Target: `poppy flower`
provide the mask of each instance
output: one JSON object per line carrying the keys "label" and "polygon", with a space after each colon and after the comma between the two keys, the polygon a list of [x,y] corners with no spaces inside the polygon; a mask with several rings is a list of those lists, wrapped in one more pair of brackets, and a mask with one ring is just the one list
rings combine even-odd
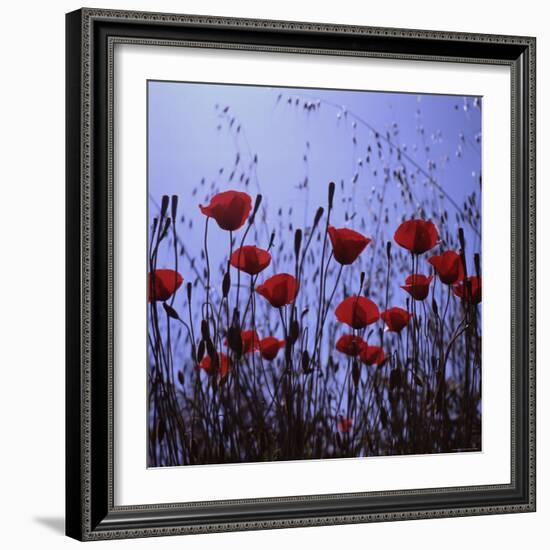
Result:
{"label": "poppy flower", "polygon": [[422,301],[428,296],[429,290],[429,286],[434,276],[426,276],[419,274],[414,274],[407,277],[405,281],[405,285],[400,286],[406,291],[416,300]]}
{"label": "poppy flower", "polygon": [[249,353],[259,349],[259,343],[260,339],[256,331],[252,330],[247,330],[245,331],[241,331],[241,338],[243,346],[243,353]]}
{"label": "poppy flower", "polygon": [[389,331],[394,332],[400,332],[408,323],[412,316],[408,311],[402,308],[398,307],[393,307],[381,313],[381,317],[385,323]]}
{"label": "poppy flower", "polygon": [[257,247],[247,245],[236,250],[231,254],[230,262],[232,266],[251,275],[256,275],[265,269],[271,263],[271,254],[267,251]]}
{"label": "poppy flower", "polygon": [[365,343],[361,337],[355,335],[349,334],[345,334],[340,337],[336,343],[336,349],[341,352],[347,355],[354,357],[358,355]]}
{"label": "poppy flower", "polygon": [[394,235],[394,239],[399,245],[415,254],[421,254],[433,248],[439,242],[439,236],[437,227],[430,221],[412,219],[404,222],[399,226]]}
{"label": "poppy flower", "polygon": [[371,346],[367,344],[364,344],[359,355],[360,360],[365,364],[370,366],[373,365],[379,365],[384,362],[386,357],[383,348],[379,346]]}
{"label": "poppy flower", "polygon": [[199,205],[201,212],[208,217],[214,218],[221,229],[230,231],[234,231],[243,226],[247,219],[252,207],[252,202],[251,198],[247,193],[231,190],[222,192],[215,195],[207,206]]}
{"label": "poppy flower", "polygon": [[285,348],[285,340],[280,340],[272,336],[268,336],[260,341],[259,345],[261,354],[264,359],[269,360],[273,360],[277,355],[280,349]]}
{"label": "poppy flower", "polygon": [[375,322],[379,319],[379,309],[373,301],[363,296],[350,296],[342,301],[337,307],[335,311],[336,316],[339,321],[347,324],[355,329],[365,328],[366,326]]}
{"label": "poppy flower", "polygon": [[353,263],[371,241],[372,240],[355,231],[347,228],[336,229],[334,226],[328,226],[328,233],[332,244],[334,257],[341,265],[348,265]]}
{"label": "poppy flower", "polygon": [[[240,332],[240,334],[242,345],[242,354],[250,353],[259,349],[259,344],[260,340],[258,335],[256,331],[252,330],[245,330]],[[228,344],[228,340],[226,338],[225,342],[226,346]]]}
{"label": "poppy flower", "polygon": [[159,301],[165,301],[171,297],[183,283],[183,277],[176,271],[169,269],[158,269],[148,274],[148,302]]}
{"label": "poppy flower", "polygon": [[430,257],[428,261],[435,269],[442,283],[449,285],[459,282],[464,278],[464,274],[462,260],[460,255],[453,251],[447,251],[442,254]]}
{"label": "poppy flower", "polygon": [[469,283],[470,288],[468,289],[466,285],[466,281],[462,281],[461,283],[457,284],[452,287],[453,293],[457,296],[465,300],[469,299],[470,302],[474,304],[478,304],[481,302],[482,294],[481,286],[482,286],[481,278],[475,276],[471,276],[466,280],[470,282]]}
{"label": "poppy flower", "polygon": [[298,292],[298,284],[294,276],[286,273],[281,273],[268,278],[265,282],[256,288],[256,292],[263,296],[273,307],[279,308],[284,306],[293,302]]}
{"label": "poppy flower", "polygon": [[338,430],[342,433],[347,433],[352,429],[353,421],[351,418],[341,417],[339,417],[337,423]]}
{"label": "poppy flower", "polygon": [[[220,352],[218,355],[218,375],[222,378],[226,377],[229,372],[230,368],[230,363],[229,359],[226,354]],[[212,375],[212,361],[209,355],[205,355],[199,364],[199,368],[205,371],[207,374]]]}

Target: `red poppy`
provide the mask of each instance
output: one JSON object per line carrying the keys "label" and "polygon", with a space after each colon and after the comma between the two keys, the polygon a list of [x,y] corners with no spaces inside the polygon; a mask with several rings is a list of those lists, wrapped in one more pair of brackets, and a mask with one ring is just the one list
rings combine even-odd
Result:
{"label": "red poppy", "polygon": [[412,219],[404,222],[399,226],[394,235],[394,239],[399,245],[415,254],[421,254],[433,248],[439,242],[439,236],[437,228],[431,221],[419,220]]}
{"label": "red poppy", "polygon": [[393,307],[381,313],[381,317],[385,323],[389,331],[394,332],[400,332],[408,323],[412,316],[408,311],[402,308],[398,307]]}
{"label": "red poppy", "polygon": [[365,343],[361,337],[355,335],[349,334],[345,334],[340,337],[336,343],[336,349],[341,352],[347,355],[354,357],[358,355],[362,348]]}
{"label": "red poppy", "polygon": [[229,191],[221,192],[212,197],[209,205],[205,206],[199,205],[200,210],[204,215],[214,218],[218,224],[220,228],[230,231],[234,231],[242,227],[247,219],[252,207],[252,202],[251,198],[247,193],[230,190]]}
{"label": "red poppy", "polygon": [[355,329],[365,328],[366,326],[375,322],[379,319],[379,309],[373,301],[363,296],[350,296],[342,301],[338,306],[335,311],[336,316],[339,321],[347,324]]}
{"label": "red poppy", "polygon": [[341,265],[348,265],[353,263],[371,241],[372,240],[355,231],[347,228],[342,228],[338,229],[329,225],[328,230],[329,236],[332,244],[334,257]]}
{"label": "red poppy", "polygon": [[350,418],[343,417],[339,417],[338,420],[337,424],[338,430],[342,433],[348,433],[352,428],[353,424],[353,420]]}
{"label": "red poppy", "polygon": [[[240,333],[242,345],[242,354],[250,353],[259,349],[259,344],[260,340],[258,335],[256,331],[252,330],[245,330]],[[227,338],[225,342],[226,346],[228,343]]]}
{"label": "red poppy", "polygon": [[[222,378],[226,377],[229,372],[230,368],[230,363],[229,359],[226,354],[220,352],[218,355],[218,375]],[[205,355],[199,364],[199,368],[203,370],[210,375],[212,375],[212,363],[211,359],[209,355]]]}
{"label": "red poppy", "polygon": [[261,295],[274,307],[278,308],[284,306],[293,302],[298,292],[298,285],[296,279],[292,275],[285,273],[281,273],[268,278],[265,282],[257,287],[256,291]]}
{"label": "red poppy", "polygon": [[464,274],[462,260],[460,255],[453,251],[447,251],[442,254],[430,257],[428,261],[435,269],[442,283],[449,285],[460,281],[464,278]]}
{"label": "red poppy", "polygon": [[241,331],[241,338],[243,346],[242,351],[244,353],[249,353],[259,349],[259,344],[260,340],[258,335],[256,331],[252,330],[247,330],[245,331]]}
{"label": "red poppy", "polygon": [[285,348],[285,340],[280,340],[272,336],[268,336],[260,341],[259,345],[261,354],[264,359],[269,360],[273,360],[277,355],[280,349]]}
{"label": "red poppy", "polygon": [[365,344],[362,348],[359,356],[361,361],[365,364],[370,366],[373,365],[379,365],[384,362],[386,357],[383,348],[379,346],[372,346]]}
{"label": "red poppy", "polygon": [[148,302],[159,301],[165,301],[173,295],[181,285],[183,282],[183,277],[176,271],[169,269],[158,269],[153,271],[153,275],[148,274]]}
{"label": "red poppy", "polygon": [[423,300],[428,296],[429,290],[429,286],[434,276],[426,276],[419,274],[414,274],[407,277],[405,281],[405,285],[400,286],[411,295],[414,299],[419,301]]}
{"label": "red poppy", "polygon": [[232,266],[251,275],[256,275],[265,269],[271,263],[271,254],[267,251],[255,246],[248,246],[248,245],[240,248],[233,252],[230,259],[230,262]]}
{"label": "red poppy", "polygon": [[470,302],[474,304],[480,304],[482,297],[482,282],[480,277],[474,276],[470,276],[467,280],[469,283],[469,290],[465,281],[455,285],[452,288],[454,294],[459,297],[463,299],[469,299]]}

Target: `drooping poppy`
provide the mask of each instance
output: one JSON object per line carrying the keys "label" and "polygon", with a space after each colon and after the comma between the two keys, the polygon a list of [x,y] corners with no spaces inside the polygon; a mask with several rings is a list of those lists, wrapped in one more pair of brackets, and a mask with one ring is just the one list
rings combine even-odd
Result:
{"label": "drooping poppy", "polygon": [[280,340],[272,336],[268,336],[260,341],[260,351],[264,359],[269,360],[273,360],[277,355],[280,349],[285,348],[285,340]]}
{"label": "drooping poppy", "polygon": [[[242,342],[241,353],[243,354],[250,353],[259,349],[259,344],[260,340],[258,335],[255,330],[244,330],[240,332],[241,344]],[[228,345],[228,340],[226,339],[224,344]]]}
{"label": "drooping poppy", "polygon": [[414,274],[407,277],[405,281],[405,284],[400,287],[410,294],[415,300],[422,301],[428,296],[430,284],[434,276],[427,276],[419,274]]}
{"label": "drooping poppy", "polygon": [[439,234],[435,225],[431,221],[413,219],[404,222],[399,226],[394,235],[394,239],[399,245],[415,254],[421,254],[433,248],[439,242]]}
{"label": "drooping poppy", "polygon": [[408,323],[413,316],[406,310],[402,308],[398,307],[392,307],[381,313],[381,317],[385,323],[389,331],[394,332],[400,332]]}
{"label": "drooping poppy", "polygon": [[384,362],[386,357],[383,348],[379,346],[371,346],[365,343],[360,352],[359,357],[362,362],[367,365],[379,365]]}
{"label": "drooping poppy", "polygon": [[342,228],[338,229],[332,226],[328,226],[328,233],[332,244],[334,257],[341,265],[348,265],[353,263],[371,241],[372,240],[355,231],[347,228]]}
{"label": "drooping poppy", "polygon": [[252,202],[251,198],[247,193],[231,190],[222,192],[215,195],[207,206],[199,205],[201,212],[208,217],[214,218],[221,229],[232,231],[239,229],[246,222],[252,207]]}
{"label": "drooping poppy", "polygon": [[[220,378],[226,377],[230,370],[230,363],[229,359],[225,353],[221,352],[218,355],[218,363],[217,372]],[[213,375],[212,361],[209,355],[205,355],[199,364],[199,368],[205,371],[208,375]]]}
{"label": "drooping poppy", "polygon": [[442,283],[449,285],[454,284],[460,281],[464,278],[464,273],[462,260],[460,255],[453,251],[446,251],[440,255],[435,255],[429,258],[428,261],[435,269]]}
{"label": "drooping poppy", "polygon": [[356,335],[349,334],[345,334],[340,337],[336,343],[336,349],[341,352],[349,356],[355,357],[359,354],[362,348],[365,343],[362,338]]}
{"label": "drooping poppy", "polygon": [[453,286],[452,289],[454,294],[464,300],[468,300],[470,302],[474,304],[480,304],[482,297],[482,282],[480,277],[475,276],[471,276],[467,278],[470,288],[468,289],[466,281],[462,281],[462,282]]}
{"label": "drooping poppy", "polygon": [[246,245],[234,251],[231,256],[230,261],[232,266],[251,275],[256,275],[265,269],[271,263],[271,255],[268,251],[252,245]]}
{"label": "drooping poppy", "polygon": [[165,301],[171,297],[183,283],[183,277],[176,271],[169,269],[157,269],[148,274],[148,302],[159,301]]}
{"label": "drooping poppy", "polygon": [[355,329],[361,329],[375,322],[379,319],[379,310],[376,304],[371,300],[363,296],[350,296],[342,301],[337,307],[335,311],[336,316],[339,321],[347,324]]}
{"label": "drooping poppy", "polygon": [[352,428],[353,424],[353,420],[350,418],[348,418],[340,416],[338,419],[337,424],[338,431],[342,433],[348,433]]}
{"label": "drooping poppy", "polygon": [[272,306],[278,308],[289,304],[293,302],[298,292],[298,284],[294,276],[286,273],[281,273],[268,278],[265,282],[256,288],[256,292],[263,296]]}

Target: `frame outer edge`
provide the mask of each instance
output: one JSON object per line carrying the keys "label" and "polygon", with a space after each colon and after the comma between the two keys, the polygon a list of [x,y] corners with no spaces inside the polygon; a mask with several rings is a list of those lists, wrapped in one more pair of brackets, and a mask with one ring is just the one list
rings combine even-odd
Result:
{"label": "frame outer edge", "polygon": [[[331,525],[364,522],[418,519],[534,511],[536,506],[535,463],[535,177],[535,38],[527,37],[383,28],[187,15],[166,14],[83,8],[67,15],[67,295],[67,413],[67,535],[82,540],[99,540],[229,531]],[[95,19],[126,22],[186,24],[204,26],[227,26],[268,31],[301,31],[321,33],[340,33],[401,38],[413,38],[517,45],[525,48],[527,65],[522,82],[529,92],[523,128],[528,134],[525,147],[528,151],[524,173],[527,181],[520,182],[527,187],[527,225],[528,300],[527,309],[528,341],[526,373],[527,393],[529,398],[527,450],[527,498],[525,503],[418,511],[362,514],[327,517],[297,518],[151,528],[119,529],[94,529],[91,524],[91,395],[91,325],[92,303],[91,281],[92,255],[92,112],[92,26]],[[74,139],[77,125],[80,134]],[[79,369],[74,367],[78,359]]]}
{"label": "frame outer edge", "polygon": [[81,446],[82,436],[82,423],[81,406],[83,366],[81,360],[81,316],[82,296],[81,263],[82,242],[81,235],[82,221],[81,198],[81,122],[82,111],[81,96],[82,91],[81,70],[81,17],[79,11],[66,14],[66,184],[66,334],[66,455],[66,522],[65,529],[67,535],[82,541],[83,533],[82,527],[84,502]]}
{"label": "frame outer edge", "polygon": [[528,46],[534,38],[530,36],[505,35],[435,30],[366,26],[284,20],[242,18],[226,16],[218,16],[195,14],[187,14],[94,8],[82,8],[83,17],[93,19],[105,19],[124,22],[132,22],[169,23],[208,26],[224,26],[234,28],[281,31],[301,31],[321,33],[335,33],[404,38],[415,38],[435,40],[445,40],[494,43],[503,43]]}

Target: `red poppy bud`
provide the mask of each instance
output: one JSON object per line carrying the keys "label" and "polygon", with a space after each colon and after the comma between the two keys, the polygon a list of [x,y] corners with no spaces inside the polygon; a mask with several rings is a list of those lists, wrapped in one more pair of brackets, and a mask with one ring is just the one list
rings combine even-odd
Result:
{"label": "red poppy bud", "polygon": [[449,285],[461,281],[464,277],[463,263],[460,255],[453,251],[447,251],[442,254],[430,257],[428,261],[435,269],[442,283]]}
{"label": "red poppy bud", "polygon": [[340,417],[338,420],[337,424],[338,430],[342,433],[348,433],[352,428],[353,424],[353,420],[350,418]]}
{"label": "red poppy bud", "polygon": [[273,307],[280,308],[293,302],[298,292],[298,284],[296,280],[292,275],[286,273],[283,273],[272,276],[256,288],[256,292],[263,296]]}
{"label": "red poppy bud", "polygon": [[365,343],[361,337],[355,335],[349,334],[345,334],[340,337],[336,343],[336,349],[341,352],[349,356],[354,357],[358,355]]}
{"label": "red poppy bud", "polygon": [[341,265],[348,265],[353,263],[371,241],[372,240],[355,231],[347,228],[343,228],[337,229],[333,226],[329,226],[328,231],[330,239],[332,244],[334,257]]}
{"label": "red poppy bud", "polygon": [[381,313],[381,317],[385,323],[389,331],[394,332],[400,332],[408,323],[413,316],[406,310],[402,308],[398,307],[393,307]]}
{"label": "red poppy bud", "polygon": [[285,348],[285,340],[280,340],[272,336],[268,336],[260,341],[259,345],[261,354],[264,359],[269,360],[273,360],[277,355],[280,349]]}
{"label": "red poppy bud", "polygon": [[414,274],[407,277],[405,281],[406,284],[401,286],[407,292],[416,300],[422,301],[428,296],[429,290],[429,286],[434,276],[426,276],[419,274]]}
{"label": "red poppy bud", "polygon": [[453,286],[452,289],[454,294],[462,299],[474,304],[480,304],[482,297],[482,287],[481,278],[476,276],[470,276],[467,280]]}
{"label": "red poppy bud", "polygon": [[[218,374],[220,378],[225,378],[230,370],[230,362],[226,354],[220,352],[217,356],[218,367],[217,368]],[[207,374],[212,375],[214,374],[212,360],[209,355],[205,355],[199,364],[199,368],[205,371]]]}
{"label": "red poppy bud", "polygon": [[367,365],[381,365],[386,359],[384,351],[382,347],[378,346],[372,346],[365,344],[362,348],[359,357],[362,362]]}
{"label": "red poppy bud", "polygon": [[373,301],[363,296],[350,296],[341,302],[338,306],[335,311],[336,316],[339,321],[347,324],[353,328],[358,329],[364,328],[370,324],[376,322],[379,318],[379,309]]}
{"label": "red poppy bud", "polygon": [[257,247],[247,245],[236,250],[231,254],[230,262],[232,266],[251,275],[256,275],[265,269],[271,263],[271,254],[267,251]]}
{"label": "red poppy bud", "polygon": [[169,269],[158,269],[148,274],[148,302],[159,301],[164,301],[171,297],[183,283],[183,277],[176,271]]}
{"label": "red poppy bud", "polygon": [[394,235],[394,239],[399,245],[415,254],[421,254],[433,248],[439,242],[439,236],[437,228],[431,221],[417,220],[412,219],[404,222],[399,226]]}
{"label": "red poppy bud", "polygon": [[[240,332],[241,348],[241,354],[251,353],[259,349],[259,344],[260,340],[258,335],[256,331],[252,330],[245,330]],[[228,340],[226,340],[225,344],[228,344]]]}
{"label": "red poppy bud", "polygon": [[204,215],[214,218],[222,230],[235,231],[244,225],[251,210],[252,204],[251,198],[247,193],[230,190],[215,195],[211,200],[209,205],[205,206],[199,205],[200,210]]}

